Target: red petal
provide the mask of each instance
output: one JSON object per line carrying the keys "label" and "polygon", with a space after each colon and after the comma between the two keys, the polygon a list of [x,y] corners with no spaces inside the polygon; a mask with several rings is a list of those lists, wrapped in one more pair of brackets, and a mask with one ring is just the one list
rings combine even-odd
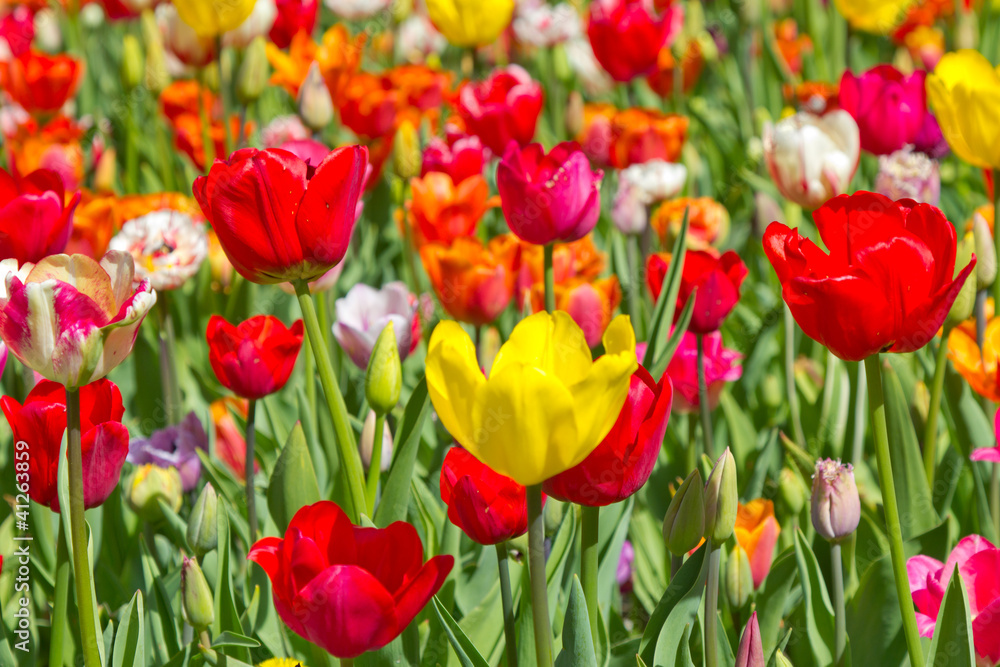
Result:
{"label": "red petal", "polygon": [[357,203],[363,189],[368,158],[367,148],[360,146],[349,146],[332,151],[322,162],[309,182],[297,213],[296,221],[298,238],[306,255],[315,258],[317,264],[333,266],[342,259],[348,248],[356,216]]}

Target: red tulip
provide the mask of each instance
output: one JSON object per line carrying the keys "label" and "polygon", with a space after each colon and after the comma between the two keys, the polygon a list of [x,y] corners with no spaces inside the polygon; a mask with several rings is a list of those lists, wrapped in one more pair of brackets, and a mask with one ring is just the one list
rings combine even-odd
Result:
{"label": "red tulip", "polygon": [[296,362],[303,340],[304,330],[302,321],[298,320],[288,329],[277,317],[258,315],[234,326],[219,315],[213,315],[208,323],[207,334],[210,363],[219,381],[238,396],[249,399],[259,399],[281,390],[287,382]]}
{"label": "red tulip", "polygon": [[319,0],[276,0],[277,15],[268,35],[271,41],[280,49],[287,49],[291,44],[292,38],[300,32],[311,35],[316,25],[319,7]]}
{"label": "red tulip", "polygon": [[30,50],[18,57],[5,61],[0,60],[0,89],[4,90],[28,112],[54,112],[60,109],[75,93],[84,69],[83,61],[67,55],[50,56],[39,51]]}
{"label": "red tulip", "polygon": [[28,52],[35,35],[34,19],[33,12],[25,5],[14,7],[0,19],[0,36],[7,44],[11,56],[16,58]]}
{"label": "red tulip", "polygon": [[782,284],[784,299],[802,330],[843,360],[859,361],[879,352],[909,352],[921,348],[937,333],[965,281],[975,265],[975,258],[953,279],[956,255],[956,230],[938,208],[904,199],[896,202],[876,193],[863,192],[835,197],[812,214],[829,255],[782,223],[774,222],[766,230],[762,245]]}
{"label": "red tulip", "polygon": [[440,479],[441,498],[448,507],[448,518],[474,541],[484,545],[494,545],[522,535],[527,531],[526,487],[491,469],[460,446],[449,448],[443,463]]}
{"label": "red tulip", "polygon": [[649,478],[662,445],[669,417],[672,399],[672,386],[666,374],[657,384],[647,370],[640,365],[631,377],[629,394],[616,422],[609,433],[592,453],[580,464],[545,481],[542,488],[554,498],[587,506],[603,506],[624,500],[640,489]]}
{"label": "red tulip", "polygon": [[658,15],[650,0],[595,0],[590,9],[587,32],[595,57],[601,65],[616,81],[627,82],[638,76],[649,74],[656,70],[658,54],[679,30],[683,22],[683,10],[678,6],[668,6],[662,15]]}
{"label": "red tulip", "polygon": [[926,71],[919,70],[905,76],[892,65],[879,65],[857,76],[849,70],[844,72],[840,83],[839,105],[856,120],[860,131],[861,147],[865,150],[877,155],[889,154],[915,142],[923,127],[928,114],[925,89]]}
{"label": "red tulip", "polygon": [[227,161],[217,160],[208,175],[196,179],[193,186],[194,194],[235,269],[249,281],[264,284],[315,280],[334,267],[346,254],[356,217],[356,207],[364,185],[368,154],[365,147],[349,146],[334,150],[315,168],[289,152],[278,149],[258,150],[250,147],[234,152]]}
{"label": "red tulip", "polygon": [[540,144],[532,144],[523,149],[511,143],[497,169],[497,186],[501,199],[501,205],[509,227],[517,237],[527,242],[542,245],[557,241],[568,242],[579,240],[592,231],[600,216],[600,187],[603,171],[591,171],[589,160],[576,143],[566,142],[557,145],[547,155]]}
{"label": "red tulip", "polygon": [[45,169],[37,170],[23,177],[12,175],[0,168],[0,257],[17,259],[18,263],[37,262],[47,255],[58,254],[65,250],[72,232],[74,211],[80,200],[80,193],[75,193],[67,205],[62,178],[55,172]]}
{"label": "red tulip", "polygon": [[[0,405],[14,434],[15,452],[28,452],[28,493],[31,499],[58,512],[57,471],[60,447],[67,424],[66,409],[66,391],[63,384],[41,379],[28,395],[23,406],[11,397],[5,396],[0,400]],[[107,499],[119,482],[120,473],[129,450],[129,432],[121,422],[124,412],[122,397],[118,387],[105,378],[79,388],[81,421],[84,503],[86,508],[98,507]]]}
{"label": "red tulip", "polygon": [[458,112],[470,133],[478,136],[487,147],[497,155],[502,155],[512,140],[523,146],[532,141],[543,103],[543,92],[539,83],[533,80],[526,70],[515,64],[495,71],[485,81],[467,84],[459,91]]}
{"label": "red tulip", "polygon": [[[729,251],[719,256],[712,250],[698,251],[688,250],[686,254],[674,317],[676,323],[688,299],[696,288],[695,304],[688,330],[696,334],[707,334],[718,330],[739,299],[741,285],[747,274],[747,267],[735,252]],[[654,254],[647,260],[647,282],[654,299],[658,298],[669,263],[669,256]]]}
{"label": "red tulip", "polygon": [[454,563],[452,555],[439,555],[423,563],[423,547],[415,528],[407,523],[396,522],[383,529],[358,527],[351,524],[344,512],[334,502],[322,501],[299,509],[289,525],[283,537],[265,537],[254,544],[247,557],[266,570],[272,584],[275,609],[286,625],[299,635],[339,658],[351,658],[386,645],[401,633],[442,586]]}

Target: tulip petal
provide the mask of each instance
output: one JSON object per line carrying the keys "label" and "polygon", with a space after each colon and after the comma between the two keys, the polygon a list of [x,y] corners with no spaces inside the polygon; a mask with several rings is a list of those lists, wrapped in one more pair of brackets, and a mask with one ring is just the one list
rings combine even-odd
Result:
{"label": "tulip petal", "polygon": [[[634,332],[631,339],[632,345],[628,345],[629,336],[622,328],[620,315],[609,327],[610,336],[606,336],[606,340],[612,342],[612,349],[619,349],[623,351],[605,354],[594,362],[587,376],[577,383],[569,387],[572,397],[581,449],[585,451],[584,457],[592,451],[608,433],[616,421],[628,394],[631,376],[638,366],[634,350]],[[624,326],[631,331],[631,326],[624,319]]]}
{"label": "tulip petal", "polygon": [[309,181],[296,214],[296,226],[300,245],[307,258],[312,257],[324,267],[323,272],[343,258],[349,244],[355,221],[357,203],[363,188],[368,157],[367,147],[351,146],[334,150],[328,154]]}
{"label": "tulip petal", "polygon": [[510,365],[518,366],[523,365],[534,366],[552,374],[566,385],[574,384],[586,376],[592,361],[591,353],[583,333],[572,317],[561,310],[551,314],[540,312],[530,316],[521,321],[501,348],[491,367],[491,375],[500,374]]}
{"label": "tulip petal", "polygon": [[958,567],[969,595],[970,606],[973,616],[983,613],[990,604],[1000,599],[1000,549],[987,549],[976,553]]}
{"label": "tulip petal", "polygon": [[399,590],[403,584],[417,574],[423,563],[423,546],[415,528],[408,523],[397,521],[382,529],[356,527],[353,532],[356,545],[358,562],[366,564],[366,569],[392,594]]}
{"label": "tulip petal", "polygon": [[972,620],[972,628],[975,648],[978,655],[987,659],[988,664],[995,664],[1000,661],[1000,598],[996,598]]}
{"label": "tulip petal", "polygon": [[118,485],[122,467],[128,454],[129,436],[128,429],[121,423],[112,421],[101,424],[84,433],[82,439],[82,448],[84,504],[87,509],[99,506],[107,499]]}
{"label": "tulip petal", "polygon": [[273,583],[277,583],[275,578],[278,574],[279,564],[279,551],[282,544],[282,539],[278,537],[269,536],[261,539],[254,543],[246,558],[256,563],[266,572]]}
{"label": "tulip petal", "polygon": [[404,630],[429,601],[441,588],[448,576],[454,565],[454,557],[450,555],[439,555],[428,560],[420,569],[414,578],[407,582],[405,586],[395,593],[397,623],[399,631]]}
{"label": "tulip petal", "polygon": [[447,430],[463,445],[470,446],[476,432],[472,421],[473,406],[477,399],[477,393],[486,382],[478,363],[475,347],[469,337],[457,322],[445,321],[438,324],[431,337],[426,360],[426,378],[429,394],[436,412]]}

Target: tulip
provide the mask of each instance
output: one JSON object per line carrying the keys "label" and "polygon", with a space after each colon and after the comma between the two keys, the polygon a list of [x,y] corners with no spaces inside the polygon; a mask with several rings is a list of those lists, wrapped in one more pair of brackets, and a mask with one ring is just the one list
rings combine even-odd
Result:
{"label": "tulip", "polygon": [[269,39],[280,49],[288,48],[296,34],[303,33],[308,35],[312,34],[316,24],[319,8],[319,0],[276,0],[277,16],[268,34]]}
{"label": "tulip", "polygon": [[68,55],[58,55],[52,56],[32,49],[17,57],[6,60],[0,59],[0,87],[19,105],[29,112],[53,113],[59,110],[74,96],[84,71],[84,62]]}
{"label": "tulip", "polygon": [[754,584],[748,554],[740,544],[736,544],[730,552],[726,564],[726,593],[731,608],[740,609],[748,602],[750,595],[754,589]]}
{"label": "tulip", "polygon": [[[877,194],[864,192],[837,197],[818,209],[813,216],[823,242],[830,250],[829,256],[782,223],[772,223],[764,233],[764,249],[782,284],[783,296],[797,323],[807,335],[821,343],[839,358],[857,362],[881,351],[910,352],[920,348],[935,336],[970,272],[975,269],[973,260],[955,278],[956,230],[936,207],[904,200],[896,202]],[[898,298],[898,284],[908,284],[905,298]],[[923,277],[914,283],[911,276]]]}
{"label": "tulip", "polygon": [[[606,255],[598,250],[594,243],[592,236],[589,235],[578,241],[565,244],[555,244],[553,251],[553,267],[554,281],[557,285],[571,282],[575,279],[586,281],[595,281],[606,269]],[[520,273],[517,286],[517,307],[523,310],[525,294],[537,288],[541,289],[544,279],[544,249],[537,245],[521,242]]]}
{"label": "tulip", "polygon": [[460,184],[468,177],[482,175],[487,158],[485,150],[479,137],[472,135],[449,133],[446,141],[439,138],[432,139],[424,150],[422,158],[421,176],[425,177],[429,172],[442,172],[448,174],[455,184]]}
{"label": "tulip", "polygon": [[684,481],[673,496],[666,512],[662,530],[667,550],[675,556],[681,557],[697,547],[703,536],[705,514],[703,482],[700,471],[696,468]]}
{"label": "tulip", "polygon": [[724,206],[710,197],[682,197],[663,202],[652,214],[651,223],[658,235],[664,247],[672,247],[681,229],[686,216],[688,220],[688,234],[685,247],[692,250],[710,250],[713,245],[727,236],[730,226],[730,215]]}
{"label": "tulip", "polygon": [[[225,463],[235,478],[242,482],[245,482],[247,445],[243,430],[237,424],[231,412],[236,412],[245,420],[248,414],[248,402],[229,396],[210,403],[210,408],[215,434],[215,454],[217,458]],[[259,465],[255,460],[254,465],[254,473],[259,472]]]}
{"label": "tulip", "polygon": [[272,29],[278,14],[278,10],[275,0],[255,0],[250,15],[236,28],[225,33],[223,37],[223,46],[231,46],[242,50],[247,48],[257,37],[266,37]]}
{"label": "tulip", "polygon": [[940,176],[938,163],[922,153],[916,152],[908,146],[889,155],[879,155],[879,170],[875,184],[877,192],[893,200],[908,199],[937,206],[940,193]]}
{"label": "tulip", "polygon": [[393,169],[396,175],[405,180],[413,178],[421,174],[423,159],[420,143],[420,139],[417,129],[410,120],[403,120],[398,126],[393,144]]}
{"label": "tulip", "polygon": [[476,174],[455,182],[449,174],[432,171],[420,178],[411,180],[412,198],[407,204],[407,219],[413,233],[415,243],[418,248],[431,241],[450,246],[457,238],[471,237],[475,235],[477,225],[486,211],[498,205],[497,199],[489,197],[489,187],[484,177]]}
{"label": "tulip", "polygon": [[209,321],[206,333],[209,349],[209,360],[216,376],[222,384],[239,396],[249,399],[259,399],[281,390],[287,382],[294,367],[304,336],[304,328],[301,320],[297,321],[288,329],[280,320],[272,316],[259,315],[234,326],[220,316],[214,314]]}
{"label": "tulip", "polygon": [[199,634],[213,624],[215,616],[214,611],[213,594],[196,559],[184,557],[181,572],[181,595],[184,620]]}
{"label": "tulip", "polygon": [[764,657],[759,625],[756,611],[754,611],[743,631],[738,649],[735,663],[735,667],[763,667],[767,664]]}
{"label": "tulip", "polygon": [[0,261],[0,275],[5,275],[4,285],[0,292],[0,334],[12,354],[22,363],[47,378],[74,389],[103,378],[130,353],[143,318],[157,299],[146,280],[133,290],[134,265],[131,256],[111,250],[99,263],[83,255],[52,255],[33,265],[27,263],[16,272],[11,260]]}
{"label": "tulip", "polygon": [[12,8],[0,18],[0,39],[5,43],[11,57],[17,58],[29,52],[35,36],[35,29],[33,12],[28,6],[20,5]]}
{"label": "tulip", "polygon": [[619,192],[623,185],[637,192],[636,196],[647,206],[655,202],[669,199],[675,196],[683,189],[687,179],[687,169],[683,164],[673,163],[658,159],[642,163],[630,165],[621,171],[619,175]]}
{"label": "tulip", "polygon": [[462,87],[459,93],[457,109],[469,132],[477,136],[494,154],[502,155],[511,141],[515,141],[523,147],[532,141],[543,104],[543,91],[541,85],[532,79],[526,70],[514,64],[505,68],[494,70],[487,80],[477,83],[469,83]]}
{"label": "tulip", "polygon": [[155,16],[165,49],[184,64],[193,67],[204,67],[214,61],[217,55],[217,46],[213,36],[201,34],[181,17],[177,8],[173,3],[168,3],[157,6]]}
{"label": "tulip", "polygon": [[807,209],[815,209],[831,198],[846,192],[857,168],[860,156],[860,136],[857,124],[847,111],[835,110],[820,117],[803,111],[780,121],[775,125],[768,123],[764,129],[763,144],[765,159],[772,179],[783,196]]}
{"label": "tulip", "polygon": [[[675,312],[675,321],[678,319],[689,297],[697,289],[694,308],[688,331],[697,334],[708,334],[718,330],[739,299],[741,285],[748,271],[746,266],[734,251],[728,251],[720,257],[713,251],[701,251],[689,250],[686,254]],[[653,254],[647,262],[647,282],[654,299],[658,299],[669,261],[662,256]]]}
{"label": "tulip", "polygon": [[511,235],[501,235],[493,238],[486,247],[476,237],[458,237],[448,246],[432,243],[423,246],[420,250],[421,259],[442,308],[457,320],[479,326],[491,323],[506,309],[512,298],[516,276],[515,267],[519,259],[520,248],[516,239]]}
{"label": "tulip", "polygon": [[665,114],[653,109],[632,108],[615,113],[611,119],[610,130],[609,161],[612,166],[622,169],[634,164],[640,164],[656,160],[675,162],[679,159],[687,134],[689,123],[688,118],[674,114]]}
{"label": "tulip", "polygon": [[[27,451],[28,494],[35,502],[60,512],[57,490],[57,472],[60,448],[67,426],[65,387],[57,383],[42,379],[29,393],[23,405],[8,395],[0,399],[0,405],[11,429],[16,451]],[[121,423],[124,412],[121,394],[117,386],[104,378],[80,388],[84,507],[89,508],[101,506],[116,488],[129,448],[128,429]]]}
{"label": "tulip", "polygon": [[423,547],[416,530],[409,524],[396,522],[383,529],[355,527],[335,503],[323,501],[302,508],[296,513],[282,538],[266,537],[256,542],[247,557],[264,569],[272,583],[275,609],[282,620],[295,633],[341,659],[351,658],[386,645],[400,634],[442,586],[454,563],[452,555],[439,555],[423,563]]}
{"label": "tulip", "polygon": [[323,130],[333,119],[334,111],[332,98],[320,71],[318,62],[314,62],[310,67],[306,76],[300,88],[297,102],[299,114],[306,126],[316,132]]}
{"label": "tulip", "polygon": [[7,348],[5,343],[0,339],[0,376],[2,376],[4,371],[7,359]]}
{"label": "tulip", "polygon": [[343,19],[354,20],[366,19],[371,17],[382,11],[386,11],[391,8],[392,0],[324,0],[324,4],[333,12]]}
{"label": "tulip", "polygon": [[923,126],[927,108],[924,84],[926,73],[920,69],[906,77],[892,65],[879,65],[858,76],[848,70],[842,76],[840,85],[839,102],[842,109],[850,114],[859,125],[861,148],[877,155],[890,154],[914,143]]}
{"label": "tulip", "polygon": [[227,161],[216,160],[208,176],[196,178],[193,188],[195,196],[209,220],[234,268],[248,280],[263,284],[315,280],[339,263],[346,253],[355,221],[357,204],[363,186],[367,164],[367,149],[359,145],[333,150],[315,169],[290,153],[277,149],[258,150],[251,148],[235,151]]}
{"label": "tulip", "polygon": [[391,322],[397,335],[397,348],[400,359],[405,359],[415,348],[420,338],[417,300],[402,282],[390,282],[378,290],[362,283],[356,284],[345,296],[335,302],[336,320],[332,331],[338,343],[359,369],[366,369],[378,338],[384,328]]}
{"label": "tulip", "polygon": [[[974,271],[966,279],[945,319],[945,328],[949,329],[962,323],[973,316],[977,287],[977,277]],[[974,256],[975,242],[973,231],[967,231],[958,244],[956,254],[956,268],[969,263]]]}
{"label": "tulip", "polygon": [[459,47],[477,47],[493,43],[510,23],[515,5],[514,0],[426,0],[427,13],[434,26],[452,44]]}
{"label": "tulip", "polygon": [[843,464],[828,458],[817,461],[812,487],[811,510],[812,522],[818,534],[830,541],[840,541],[851,535],[857,528],[860,521],[860,500],[851,464]]}
{"label": "tulip", "polygon": [[195,489],[201,473],[201,464],[196,450],[208,451],[208,438],[203,425],[193,410],[179,423],[154,432],[149,438],[133,440],[129,448],[127,461],[135,465],[154,464],[163,468],[172,467],[177,469],[180,475],[185,493]]}
{"label": "tulip", "polygon": [[179,511],[183,498],[182,482],[176,467],[165,468],[152,464],[146,464],[136,468],[128,484],[128,502],[133,511],[145,521],[155,523],[165,519],[161,503],[175,512]]}
{"label": "tulip", "polygon": [[634,334],[627,318],[615,318],[604,335],[605,354],[594,362],[582,332],[567,314],[558,311],[553,314],[539,313],[522,320],[499,351],[487,380],[480,371],[473,342],[456,322],[441,322],[432,334],[427,359],[428,391],[437,414],[448,431],[484,464],[526,486],[535,485],[582,462],[600,443],[613,426],[628,395],[630,377],[636,367]]}
{"label": "tulip", "polygon": [[651,0],[595,0],[590,7],[587,32],[597,60],[608,73],[618,82],[628,82],[638,76],[649,74],[655,69],[659,53],[679,32],[683,24],[683,8],[677,4],[670,4],[662,14],[658,14]]}
{"label": "tulip", "polygon": [[774,506],[772,501],[758,498],[738,506],[734,532],[739,546],[746,552],[752,577],[753,588],[758,588],[766,577],[770,569],[776,543],[781,530],[774,513]]}
{"label": "tulip", "polygon": [[993,402],[1000,402],[1000,387],[997,382],[998,358],[1000,358],[1000,318],[990,318],[984,332],[982,350],[977,343],[975,326],[960,325],[951,330],[948,337],[948,356],[954,367],[976,393]]}
{"label": "tulip", "polygon": [[266,42],[263,36],[258,36],[248,44],[243,56],[243,60],[237,73],[235,91],[236,97],[239,103],[246,106],[258,100],[267,86],[269,75],[269,67],[266,54]]}
{"label": "tulip", "polygon": [[[698,344],[696,334],[686,331],[668,366],[666,373],[671,379],[675,392],[674,411],[680,414],[698,412],[700,405],[698,379]],[[704,363],[709,409],[714,410],[717,406],[726,383],[734,382],[742,377],[742,368],[739,363],[743,356],[738,352],[724,347],[721,332],[714,332],[703,337],[704,353]]]}
{"label": "tulip", "polygon": [[635,550],[630,541],[625,539],[616,569],[616,581],[621,592],[628,592],[632,588],[633,565],[635,558]]}
{"label": "tulip", "polygon": [[261,144],[268,148],[278,148],[287,142],[311,140],[312,134],[304,125],[298,115],[277,116],[262,128],[261,135]]}
{"label": "tulip", "polygon": [[353,76],[345,87],[339,109],[341,122],[358,136],[368,139],[376,139],[391,136],[396,129],[397,113],[401,105],[399,93],[387,77],[360,72]]}
{"label": "tulip", "polygon": [[525,534],[528,524],[525,487],[505,476],[494,471],[461,447],[451,447],[443,461],[440,482],[441,499],[448,506],[448,518],[474,541],[484,545],[498,544]]}
{"label": "tulip", "polygon": [[[567,312],[582,330],[587,344],[592,348],[597,346],[611,321],[615,310],[621,302],[622,294],[617,276],[613,275],[607,278],[595,280],[588,280],[580,278],[570,278],[554,284],[554,292],[556,309]],[[531,303],[534,313],[544,310],[545,289],[543,281],[531,285]]]}
{"label": "tulip", "polygon": [[953,151],[964,160],[975,166],[985,168],[1000,168],[1000,128],[988,120],[994,106],[993,101],[1000,93],[1000,74],[982,54],[972,50],[961,50],[944,56],[927,80],[927,95],[945,138]]}
{"label": "tulip", "polygon": [[591,507],[604,506],[624,500],[640,489],[648,480],[661,448],[669,417],[672,394],[671,383],[666,378],[657,383],[643,367],[639,366],[631,377],[629,393],[613,427],[597,447],[578,465],[546,480],[543,484],[544,491],[556,499]]}
{"label": "tulip", "polygon": [[575,8],[567,2],[551,5],[544,3],[529,3],[523,2],[518,4],[515,18],[512,23],[514,34],[520,42],[537,47],[549,48],[582,35],[582,25],[580,16]]}
{"label": "tulip", "polygon": [[130,253],[136,265],[134,281],[138,283],[146,280],[157,291],[177,289],[197,274],[202,262],[208,256],[208,239],[204,224],[181,212],[163,209],[128,221],[110,242],[109,249]]}
{"label": "tulip", "polygon": [[866,32],[884,35],[892,31],[903,17],[907,8],[913,4],[912,0],[881,0],[875,3],[868,0],[834,0],[834,5],[854,29]]}
{"label": "tulip", "polygon": [[929,111],[925,114],[923,125],[914,142],[914,149],[925,154],[932,159],[939,159],[945,156],[949,151],[949,145],[944,136],[940,126],[933,113]]}
{"label": "tulip", "polygon": [[973,641],[980,664],[994,664],[1000,661],[1000,583],[997,578],[1000,571],[1000,551],[984,538],[973,534],[959,541],[944,564],[931,557],[920,555],[907,560],[907,570],[913,601],[917,609],[917,623],[922,636],[929,637],[933,635],[944,595],[953,576],[961,576],[969,598]]}
{"label": "tulip", "polygon": [[399,401],[402,385],[402,372],[397,340],[394,331],[394,322],[390,319],[378,337],[370,355],[365,378],[365,391],[366,399],[376,414],[384,416],[394,408]]}
{"label": "tulip", "polygon": [[785,507],[788,511],[789,515],[798,515],[804,507],[805,502],[808,497],[809,491],[799,474],[788,467],[783,467],[779,476],[778,487],[779,495]]}
{"label": "tulip", "polygon": [[738,500],[735,459],[728,447],[725,452],[718,458],[706,482],[704,491],[705,513],[705,537],[712,540],[713,549],[717,548],[733,534],[737,516]]}
{"label": "tulip", "polygon": [[181,19],[203,37],[214,37],[237,28],[251,15],[257,0],[172,0]]}
{"label": "tulip", "polygon": [[127,35],[123,38],[122,47],[122,61],[120,71],[121,83],[126,92],[132,92],[142,81],[144,73],[143,52],[137,38],[133,35]]}
{"label": "tulip", "polygon": [[499,165],[497,172],[497,185],[505,218],[512,232],[526,242],[543,245],[558,241],[571,242],[582,238],[592,231],[600,215],[600,187],[603,171],[592,171],[588,159],[575,143],[560,143],[547,154],[539,143],[521,149],[510,145]]}
{"label": "tulip", "polygon": [[973,215],[972,228],[975,244],[975,254],[977,258],[976,272],[977,278],[977,289],[985,289],[993,285],[997,275],[997,253],[994,243],[990,226],[984,217],[978,211]]}
{"label": "tulip", "polygon": [[41,168],[21,178],[0,168],[0,257],[16,259],[19,264],[41,261],[45,256],[63,252],[69,240],[73,225],[73,215],[82,195],[75,193],[67,203],[63,181],[56,172]]}
{"label": "tulip", "polygon": [[186,536],[187,543],[195,554],[201,557],[216,548],[218,544],[218,497],[211,483],[206,483],[196,501],[188,521]]}
{"label": "tulip", "polygon": [[[376,412],[370,409],[363,425],[359,440],[359,451],[363,465],[367,469],[371,468],[375,446],[374,437],[376,425]],[[393,443],[392,436],[388,423],[383,420],[383,427],[381,451],[381,458],[379,464],[379,471],[384,472],[389,470],[392,460]]]}

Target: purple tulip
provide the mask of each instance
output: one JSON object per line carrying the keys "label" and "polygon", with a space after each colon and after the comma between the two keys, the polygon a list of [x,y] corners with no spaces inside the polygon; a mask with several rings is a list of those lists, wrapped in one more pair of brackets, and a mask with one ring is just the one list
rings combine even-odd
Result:
{"label": "purple tulip", "polygon": [[180,475],[184,492],[195,489],[200,476],[201,464],[196,450],[208,451],[208,436],[202,424],[194,412],[190,412],[181,423],[156,431],[147,439],[132,439],[126,461],[136,465],[152,464],[166,468],[173,467],[177,469]]}
{"label": "purple tulip", "polygon": [[346,296],[335,301],[336,322],[333,326],[333,333],[340,346],[360,369],[365,370],[377,338],[388,323],[393,322],[401,361],[406,358],[412,350],[412,342],[419,338],[419,331],[414,337],[414,329],[420,325],[417,316],[418,301],[402,282],[391,282],[379,290],[364,284],[358,284],[351,288]]}
{"label": "purple tulip", "polygon": [[821,536],[830,541],[838,541],[850,535],[857,529],[860,519],[860,499],[851,464],[843,464],[838,460],[822,459],[817,461],[813,481],[811,504],[811,514],[814,527]]}

